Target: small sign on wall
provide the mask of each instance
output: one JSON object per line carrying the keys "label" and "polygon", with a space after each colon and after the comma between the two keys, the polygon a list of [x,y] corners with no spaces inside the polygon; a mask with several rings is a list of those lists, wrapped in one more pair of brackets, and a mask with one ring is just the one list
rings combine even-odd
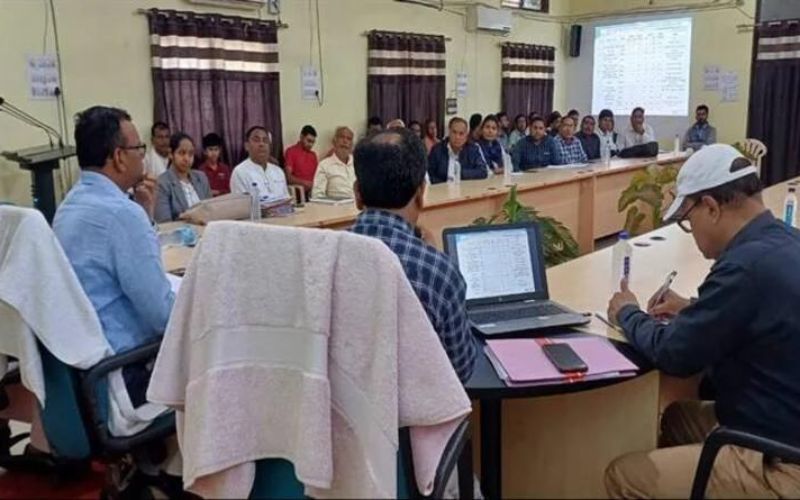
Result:
{"label": "small sign on wall", "polygon": [[42,55],[27,55],[27,70],[29,93],[29,98],[35,100],[54,100],[57,96],[56,89],[60,87],[57,59],[54,54],[46,54]]}
{"label": "small sign on wall", "polygon": [[458,72],[456,78],[456,93],[458,97],[466,97],[468,93],[468,78],[467,74],[463,72]]}
{"label": "small sign on wall", "polygon": [[456,115],[458,112],[458,107],[457,98],[446,98],[445,105],[447,115]]}
{"label": "small sign on wall", "polygon": [[313,66],[301,66],[301,96],[303,100],[318,100],[321,98],[320,93],[320,78],[318,70]]}

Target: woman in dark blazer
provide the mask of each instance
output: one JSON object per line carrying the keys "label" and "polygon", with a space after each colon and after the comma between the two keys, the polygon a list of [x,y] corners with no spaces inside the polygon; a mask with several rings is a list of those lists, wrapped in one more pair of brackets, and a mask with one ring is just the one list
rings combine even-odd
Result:
{"label": "woman in dark blazer", "polygon": [[181,214],[199,202],[212,196],[208,180],[204,173],[191,168],[194,162],[194,143],[190,136],[179,131],[170,138],[170,161],[168,170],[158,177],[156,202],[154,216],[157,223],[177,220]]}

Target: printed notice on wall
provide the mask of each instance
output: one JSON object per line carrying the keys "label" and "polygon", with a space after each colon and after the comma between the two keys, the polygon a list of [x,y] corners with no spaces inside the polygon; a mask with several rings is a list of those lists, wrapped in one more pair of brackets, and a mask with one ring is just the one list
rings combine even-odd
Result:
{"label": "printed notice on wall", "polygon": [[739,85],[738,80],[738,73],[731,71],[726,71],[721,73],[720,80],[720,90],[722,102],[736,102],[738,99],[738,89]]}
{"label": "printed notice on wall", "polygon": [[316,100],[320,99],[320,78],[318,70],[313,66],[301,66],[301,95],[303,100]]}
{"label": "printed notice on wall", "polygon": [[458,72],[456,79],[456,93],[458,97],[466,97],[468,92],[468,77],[466,73]]}
{"label": "printed notice on wall", "polygon": [[30,99],[39,100],[49,100],[56,99],[56,89],[60,87],[57,60],[55,54],[47,54],[43,55],[27,55],[27,73]]}
{"label": "printed notice on wall", "polygon": [[720,67],[716,65],[706,65],[704,68],[704,90],[711,91],[715,91],[719,89],[720,81]]}

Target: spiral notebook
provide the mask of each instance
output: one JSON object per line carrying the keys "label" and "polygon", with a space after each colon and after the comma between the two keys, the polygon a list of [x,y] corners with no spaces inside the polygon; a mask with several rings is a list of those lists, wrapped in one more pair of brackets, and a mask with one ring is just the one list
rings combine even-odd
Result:
{"label": "spiral notebook", "polygon": [[[488,357],[498,374],[508,385],[545,385],[615,378],[631,377],[637,373],[638,367],[626,357],[606,338],[593,335],[571,337],[528,339],[506,339],[488,340],[485,350]],[[581,357],[588,367],[585,373],[560,373],[543,352],[541,346],[548,343],[567,343]]]}

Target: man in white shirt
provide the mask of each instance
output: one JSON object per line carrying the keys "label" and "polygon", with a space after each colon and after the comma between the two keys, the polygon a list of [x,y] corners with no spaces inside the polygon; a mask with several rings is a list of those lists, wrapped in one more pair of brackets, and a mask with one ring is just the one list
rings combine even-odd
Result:
{"label": "man in white shirt", "polygon": [[353,163],[352,148],[354,135],[352,130],[345,126],[341,126],[336,129],[333,141],[333,150],[334,154],[324,159],[319,164],[314,179],[311,198],[333,198],[342,199],[353,198],[353,186],[356,179]]}
{"label": "man in white shirt", "polygon": [[271,136],[264,127],[257,125],[247,130],[245,137],[245,148],[249,156],[234,168],[231,178],[230,187],[232,193],[250,193],[254,184],[260,198],[275,201],[287,199],[289,196],[285,174],[281,168],[269,162],[271,150]]}
{"label": "man in white shirt", "polygon": [[151,128],[151,146],[147,151],[144,161],[145,172],[156,178],[157,178],[167,170],[169,162],[170,146],[170,131],[167,124],[159,121],[154,123]]}
{"label": "man in white shirt", "polygon": [[645,110],[640,107],[635,107],[631,114],[630,125],[623,133],[619,135],[618,142],[619,149],[623,150],[634,146],[656,141],[654,130],[651,126],[645,123]]}
{"label": "man in white shirt", "polygon": [[600,111],[598,118],[598,129],[594,132],[600,137],[601,159],[603,154],[604,149],[608,151],[608,157],[616,155],[618,148],[618,135],[614,130],[615,125],[613,112],[607,108]]}

